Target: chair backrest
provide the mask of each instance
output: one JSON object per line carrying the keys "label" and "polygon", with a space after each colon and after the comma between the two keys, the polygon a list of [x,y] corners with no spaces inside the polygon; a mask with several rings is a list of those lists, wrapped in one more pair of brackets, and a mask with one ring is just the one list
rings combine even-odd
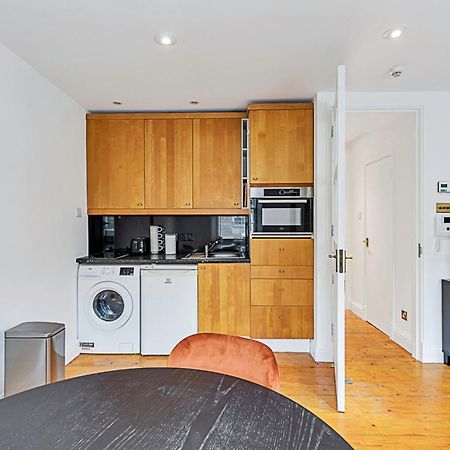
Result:
{"label": "chair backrest", "polygon": [[264,344],[247,338],[214,333],[200,333],[185,338],[176,345],[169,356],[168,363],[169,367],[198,369],[221,373],[245,379],[264,386],[278,392],[280,386],[278,366],[274,354],[270,348]]}

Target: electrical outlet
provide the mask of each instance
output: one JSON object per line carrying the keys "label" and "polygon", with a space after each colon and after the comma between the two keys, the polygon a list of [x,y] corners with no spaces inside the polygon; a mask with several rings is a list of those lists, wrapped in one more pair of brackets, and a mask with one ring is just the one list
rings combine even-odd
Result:
{"label": "electrical outlet", "polygon": [[406,321],[408,320],[407,317],[407,311],[403,310],[401,310],[401,318]]}

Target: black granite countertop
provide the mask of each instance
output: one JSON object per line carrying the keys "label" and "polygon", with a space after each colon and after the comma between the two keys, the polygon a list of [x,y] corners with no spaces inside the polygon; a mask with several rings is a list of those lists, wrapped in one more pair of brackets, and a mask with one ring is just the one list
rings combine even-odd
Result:
{"label": "black granite countertop", "polygon": [[200,259],[183,259],[187,254],[171,255],[160,254],[154,255],[148,254],[146,255],[128,255],[117,258],[111,257],[103,257],[85,256],[76,259],[76,262],[80,264],[117,265],[134,265],[157,264],[187,264],[210,263],[250,263],[250,257],[246,257],[214,258],[212,257]]}

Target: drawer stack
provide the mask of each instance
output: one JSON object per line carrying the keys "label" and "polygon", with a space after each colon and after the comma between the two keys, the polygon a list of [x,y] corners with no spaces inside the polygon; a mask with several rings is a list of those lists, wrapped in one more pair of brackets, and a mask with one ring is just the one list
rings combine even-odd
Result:
{"label": "drawer stack", "polygon": [[313,338],[314,330],[314,317],[313,306],[314,294],[313,289],[314,253],[312,239],[253,239],[251,243],[251,334],[253,338],[291,339],[296,338],[309,339]]}

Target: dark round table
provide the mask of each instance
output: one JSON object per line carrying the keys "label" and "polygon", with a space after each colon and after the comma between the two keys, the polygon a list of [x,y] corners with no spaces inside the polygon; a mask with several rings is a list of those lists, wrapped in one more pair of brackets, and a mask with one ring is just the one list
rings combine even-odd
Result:
{"label": "dark round table", "polygon": [[256,384],[232,377],[198,370],[159,368],[113,371],[80,377],[40,387],[0,400],[0,449],[171,449],[209,449],[213,450],[252,449],[352,449],[349,445],[332,429],[316,416],[298,404],[279,394]]}

